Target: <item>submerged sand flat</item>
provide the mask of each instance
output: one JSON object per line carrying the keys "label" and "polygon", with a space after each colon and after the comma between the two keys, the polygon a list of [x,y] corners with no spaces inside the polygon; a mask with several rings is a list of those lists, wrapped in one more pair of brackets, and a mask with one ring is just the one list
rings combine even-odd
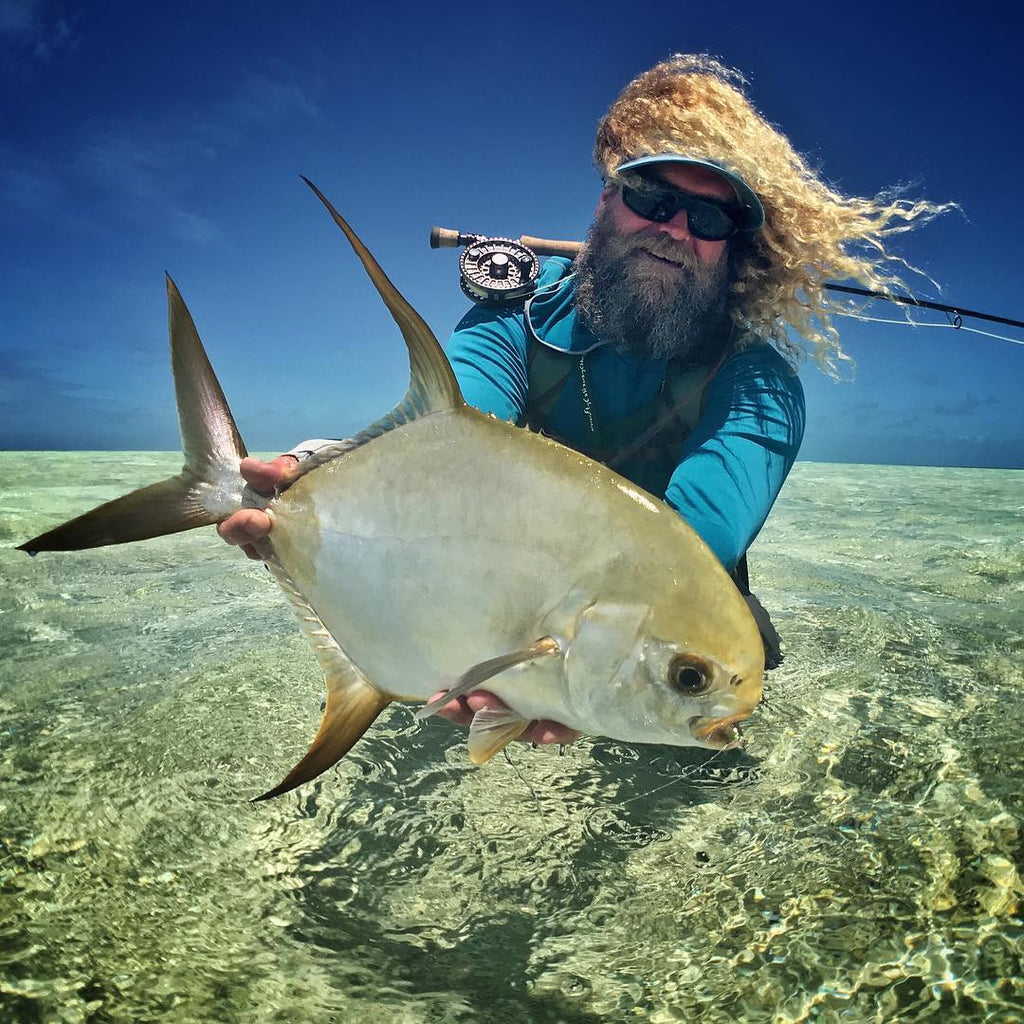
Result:
{"label": "submerged sand flat", "polygon": [[468,765],[460,730],[393,705],[338,768],[276,802],[248,804],[304,752],[319,719],[320,675],[270,574],[222,545],[210,530],[117,548],[28,558],[9,547],[90,506],[177,470],[181,456],[149,453],[0,453],[0,1021],[457,1022],[1024,1020],[1021,833],[1024,803],[1024,472],[799,464],[751,557],[752,580],[783,635],[787,657],[748,727],[748,750],[724,754],[583,740],[565,753],[519,746],[480,770]]}

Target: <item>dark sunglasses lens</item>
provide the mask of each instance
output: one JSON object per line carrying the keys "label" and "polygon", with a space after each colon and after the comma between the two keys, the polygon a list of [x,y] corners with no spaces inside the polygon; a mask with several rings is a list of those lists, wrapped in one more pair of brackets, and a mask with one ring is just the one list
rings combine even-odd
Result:
{"label": "dark sunglasses lens", "polygon": [[695,237],[705,240],[723,240],[731,236],[736,230],[735,222],[728,212],[715,204],[706,202],[677,191],[661,191],[639,190],[624,186],[620,194],[626,206],[639,216],[656,223],[664,223],[670,220],[682,209],[686,209],[688,229]]}
{"label": "dark sunglasses lens", "polygon": [[731,236],[736,229],[733,219],[724,209],[709,203],[704,203],[697,201],[691,205],[688,211],[688,226],[691,233],[695,236],[704,240],[723,240]]}
{"label": "dark sunglasses lens", "polygon": [[666,195],[658,192],[637,190],[629,187],[622,187],[622,200],[628,208],[639,216],[654,222],[664,222],[671,219],[677,211],[678,207],[670,203],[666,203]]}

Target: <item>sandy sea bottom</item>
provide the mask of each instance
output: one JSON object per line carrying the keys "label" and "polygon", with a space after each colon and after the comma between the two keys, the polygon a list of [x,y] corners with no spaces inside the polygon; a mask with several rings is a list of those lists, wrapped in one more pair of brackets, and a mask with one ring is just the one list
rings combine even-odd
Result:
{"label": "sandy sea bottom", "polygon": [[749,727],[747,750],[722,754],[585,739],[567,750],[519,748],[479,770],[468,765],[459,731],[439,720],[416,724],[408,707],[391,708],[340,766],[298,792],[260,806],[247,801],[282,776],[306,747],[319,720],[320,676],[270,575],[203,531],[131,546],[29,559],[9,547],[92,505],[176,470],[181,456],[147,453],[0,453],[0,467],[0,1020],[26,1022],[456,1022],[1024,1020],[1021,839],[1024,779],[1024,472],[799,464],[751,556],[752,577],[783,636],[787,655]]}

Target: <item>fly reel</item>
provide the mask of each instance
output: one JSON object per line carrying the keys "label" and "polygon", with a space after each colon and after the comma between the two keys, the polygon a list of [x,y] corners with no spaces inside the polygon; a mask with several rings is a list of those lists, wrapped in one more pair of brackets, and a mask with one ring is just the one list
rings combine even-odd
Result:
{"label": "fly reel", "polygon": [[430,233],[430,248],[444,248],[465,247],[459,259],[460,285],[465,295],[476,303],[487,306],[504,306],[522,302],[533,294],[541,266],[536,252],[544,250],[526,244],[535,240],[529,238],[513,239],[470,234],[434,226]]}
{"label": "fly reel", "polygon": [[522,302],[534,292],[540,271],[539,259],[533,251],[519,242],[508,238],[479,238],[466,246],[459,258],[460,285],[464,293],[474,302],[488,306],[501,306]]}

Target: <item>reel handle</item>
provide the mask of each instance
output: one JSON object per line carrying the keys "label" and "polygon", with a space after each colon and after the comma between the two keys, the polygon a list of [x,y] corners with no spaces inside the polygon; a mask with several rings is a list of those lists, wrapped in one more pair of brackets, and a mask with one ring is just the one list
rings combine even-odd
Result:
{"label": "reel handle", "polygon": [[444,248],[454,248],[470,244],[482,237],[477,235],[467,235],[455,229],[447,229],[437,226],[433,226],[430,231],[430,245],[431,249]]}

